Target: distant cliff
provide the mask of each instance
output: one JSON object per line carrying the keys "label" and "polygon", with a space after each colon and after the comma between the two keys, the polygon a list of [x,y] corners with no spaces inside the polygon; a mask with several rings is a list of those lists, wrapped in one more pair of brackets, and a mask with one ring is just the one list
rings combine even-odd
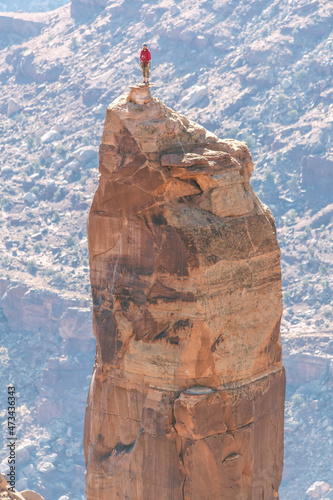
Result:
{"label": "distant cliff", "polygon": [[273,216],[254,194],[249,182],[253,165],[246,143],[230,140],[222,141],[199,125],[174,112],[152,96],[146,86],[135,86],[108,107],[100,151],[100,182],[91,207],[88,224],[94,330],[97,342],[96,362],[88,398],[85,427],[85,443],[88,500],[130,499],[135,500],[177,499],[272,500],[277,498],[283,463],[283,426],[285,381],[280,334],[282,307],[280,257]]}
{"label": "distant cliff", "polygon": [[97,13],[104,9],[108,2],[108,0],[71,0],[71,15],[74,17],[83,17],[92,13]]}

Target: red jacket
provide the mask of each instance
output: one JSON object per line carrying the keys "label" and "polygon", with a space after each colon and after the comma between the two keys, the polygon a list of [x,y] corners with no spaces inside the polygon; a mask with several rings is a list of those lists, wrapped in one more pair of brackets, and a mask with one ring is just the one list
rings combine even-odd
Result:
{"label": "red jacket", "polygon": [[140,57],[140,61],[144,63],[146,63],[150,62],[151,58],[151,54],[149,50],[148,49],[146,50],[141,50]]}

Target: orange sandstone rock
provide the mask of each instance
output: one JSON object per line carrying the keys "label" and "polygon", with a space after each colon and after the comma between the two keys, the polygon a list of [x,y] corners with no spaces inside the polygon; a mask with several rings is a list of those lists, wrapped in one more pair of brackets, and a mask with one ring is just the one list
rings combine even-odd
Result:
{"label": "orange sandstone rock", "polygon": [[221,140],[197,124],[167,108],[143,86],[136,86],[108,107],[100,152],[100,182],[91,207],[88,224],[94,331],[97,343],[96,361],[88,397],[85,426],[85,448],[87,468],[87,500],[129,499],[134,500],[277,500],[283,465],[283,416],[285,383],[280,334],[282,307],[280,257],[273,216],[256,196],[249,182],[253,164],[246,144],[233,140]]}

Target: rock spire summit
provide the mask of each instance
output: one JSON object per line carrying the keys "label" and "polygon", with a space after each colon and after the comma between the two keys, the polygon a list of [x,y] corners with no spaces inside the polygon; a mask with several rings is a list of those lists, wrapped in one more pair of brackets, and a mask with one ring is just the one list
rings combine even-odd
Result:
{"label": "rock spire summit", "polygon": [[85,427],[85,448],[87,468],[87,499],[176,500],[277,500],[283,465],[283,423],[285,382],[280,333],[282,306],[280,256],[273,217],[269,209],[260,202],[249,183],[253,166],[250,153],[245,143],[233,140],[222,140],[152,97],[148,86],[137,85],[108,106],[100,150],[100,181],[90,210],[88,226],[94,330],[97,344],[96,361],[88,397]]}

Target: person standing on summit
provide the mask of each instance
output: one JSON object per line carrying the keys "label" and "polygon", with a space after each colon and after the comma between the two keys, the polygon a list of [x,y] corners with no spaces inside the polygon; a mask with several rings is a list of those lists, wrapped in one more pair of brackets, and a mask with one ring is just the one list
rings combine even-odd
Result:
{"label": "person standing on summit", "polygon": [[140,55],[140,65],[142,69],[143,79],[143,83],[145,84],[149,84],[149,71],[151,58],[151,54],[148,48],[146,43],[144,43]]}

